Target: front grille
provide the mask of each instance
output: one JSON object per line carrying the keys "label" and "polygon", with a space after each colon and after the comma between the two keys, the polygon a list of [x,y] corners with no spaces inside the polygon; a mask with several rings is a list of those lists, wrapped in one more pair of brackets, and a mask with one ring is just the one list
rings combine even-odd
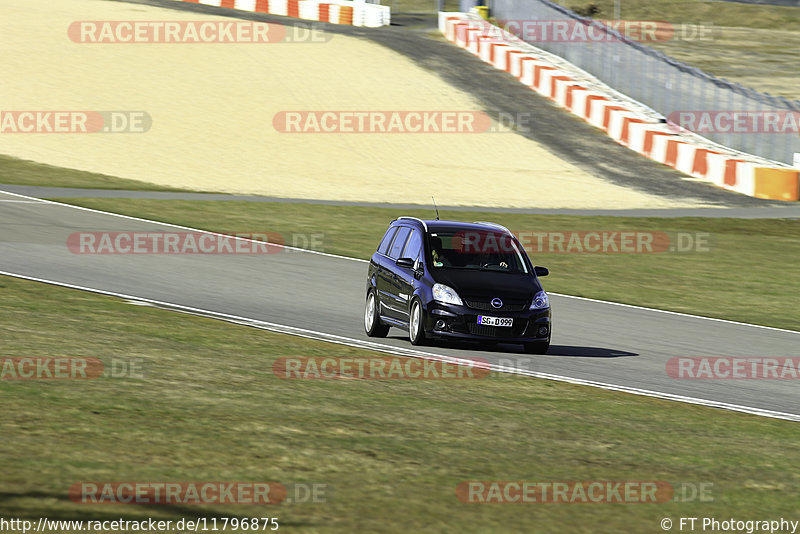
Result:
{"label": "front grille", "polygon": [[[491,337],[499,337],[498,331],[501,330],[501,327],[488,326],[470,323],[469,322],[468,327],[470,334]],[[505,328],[504,330],[510,330]]]}
{"label": "front grille", "polygon": [[526,310],[529,304],[527,300],[511,299],[503,299],[503,306],[500,308],[493,307],[491,303],[491,298],[486,299],[464,299],[465,304],[472,309],[487,311],[498,311],[513,312]]}
{"label": "front grille", "polygon": [[522,337],[529,322],[525,320],[515,319],[514,324],[511,328],[490,326],[477,324],[477,317],[475,317],[467,322],[467,327],[470,334],[489,337]]}

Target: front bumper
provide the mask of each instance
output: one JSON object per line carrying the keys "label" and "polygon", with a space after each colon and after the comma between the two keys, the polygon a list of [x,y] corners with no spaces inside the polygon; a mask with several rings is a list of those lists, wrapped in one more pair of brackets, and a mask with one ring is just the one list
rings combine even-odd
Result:
{"label": "front bumper", "polygon": [[[444,304],[433,301],[428,304],[425,315],[424,328],[427,335],[434,338],[442,338],[511,343],[549,342],[551,333],[551,316],[549,308],[537,310],[511,311],[489,311],[479,310],[463,306]],[[509,317],[513,319],[513,327],[499,327],[479,325],[477,319],[480,315],[496,317]]]}

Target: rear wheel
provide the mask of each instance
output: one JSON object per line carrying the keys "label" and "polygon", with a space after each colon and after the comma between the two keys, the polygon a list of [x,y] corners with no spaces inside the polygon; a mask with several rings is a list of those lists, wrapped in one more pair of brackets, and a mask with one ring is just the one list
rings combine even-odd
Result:
{"label": "rear wheel", "polygon": [[378,313],[377,302],[374,291],[370,290],[367,295],[365,306],[364,321],[365,331],[369,337],[386,337],[389,331],[390,327],[381,323]]}
{"label": "rear wheel", "polygon": [[550,343],[549,342],[540,342],[524,343],[525,353],[538,354],[546,354],[549,348]]}
{"label": "rear wheel", "polygon": [[427,340],[425,336],[424,325],[424,313],[419,301],[415,300],[412,304],[409,316],[409,338],[412,345],[417,345],[417,346],[426,344]]}

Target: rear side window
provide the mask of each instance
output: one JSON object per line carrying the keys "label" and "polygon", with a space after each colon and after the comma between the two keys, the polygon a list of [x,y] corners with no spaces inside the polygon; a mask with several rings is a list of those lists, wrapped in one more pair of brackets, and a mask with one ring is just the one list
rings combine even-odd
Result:
{"label": "rear side window", "polygon": [[421,258],[422,239],[420,232],[413,229],[401,257],[410,258],[416,261]]}
{"label": "rear side window", "polygon": [[387,256],[388,252],[389,246],[392,240],[392,238],[396,232],[397,228],[395,227],[390,227],[385,234],[378,248],[378,252]]}
{"label": "rear side window", "polygon": [[410,232],[411,228],[407,227],[400,227],[393,241],[388,255],[391,259],[395,259],[399,258],[407,239]]}

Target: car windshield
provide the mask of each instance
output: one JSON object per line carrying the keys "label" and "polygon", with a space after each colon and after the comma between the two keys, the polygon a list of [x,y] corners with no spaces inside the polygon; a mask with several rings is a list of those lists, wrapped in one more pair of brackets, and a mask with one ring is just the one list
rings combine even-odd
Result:
{"label": "car windshield", "polygon": [[517,246],[512,236],[508,234],[486,230],[449,230],[432,232],[428,236],[428,254],[430,265],[434,268],[469,269],[474,270],[487,270],[512,273],[527,273],[527,267]]}

